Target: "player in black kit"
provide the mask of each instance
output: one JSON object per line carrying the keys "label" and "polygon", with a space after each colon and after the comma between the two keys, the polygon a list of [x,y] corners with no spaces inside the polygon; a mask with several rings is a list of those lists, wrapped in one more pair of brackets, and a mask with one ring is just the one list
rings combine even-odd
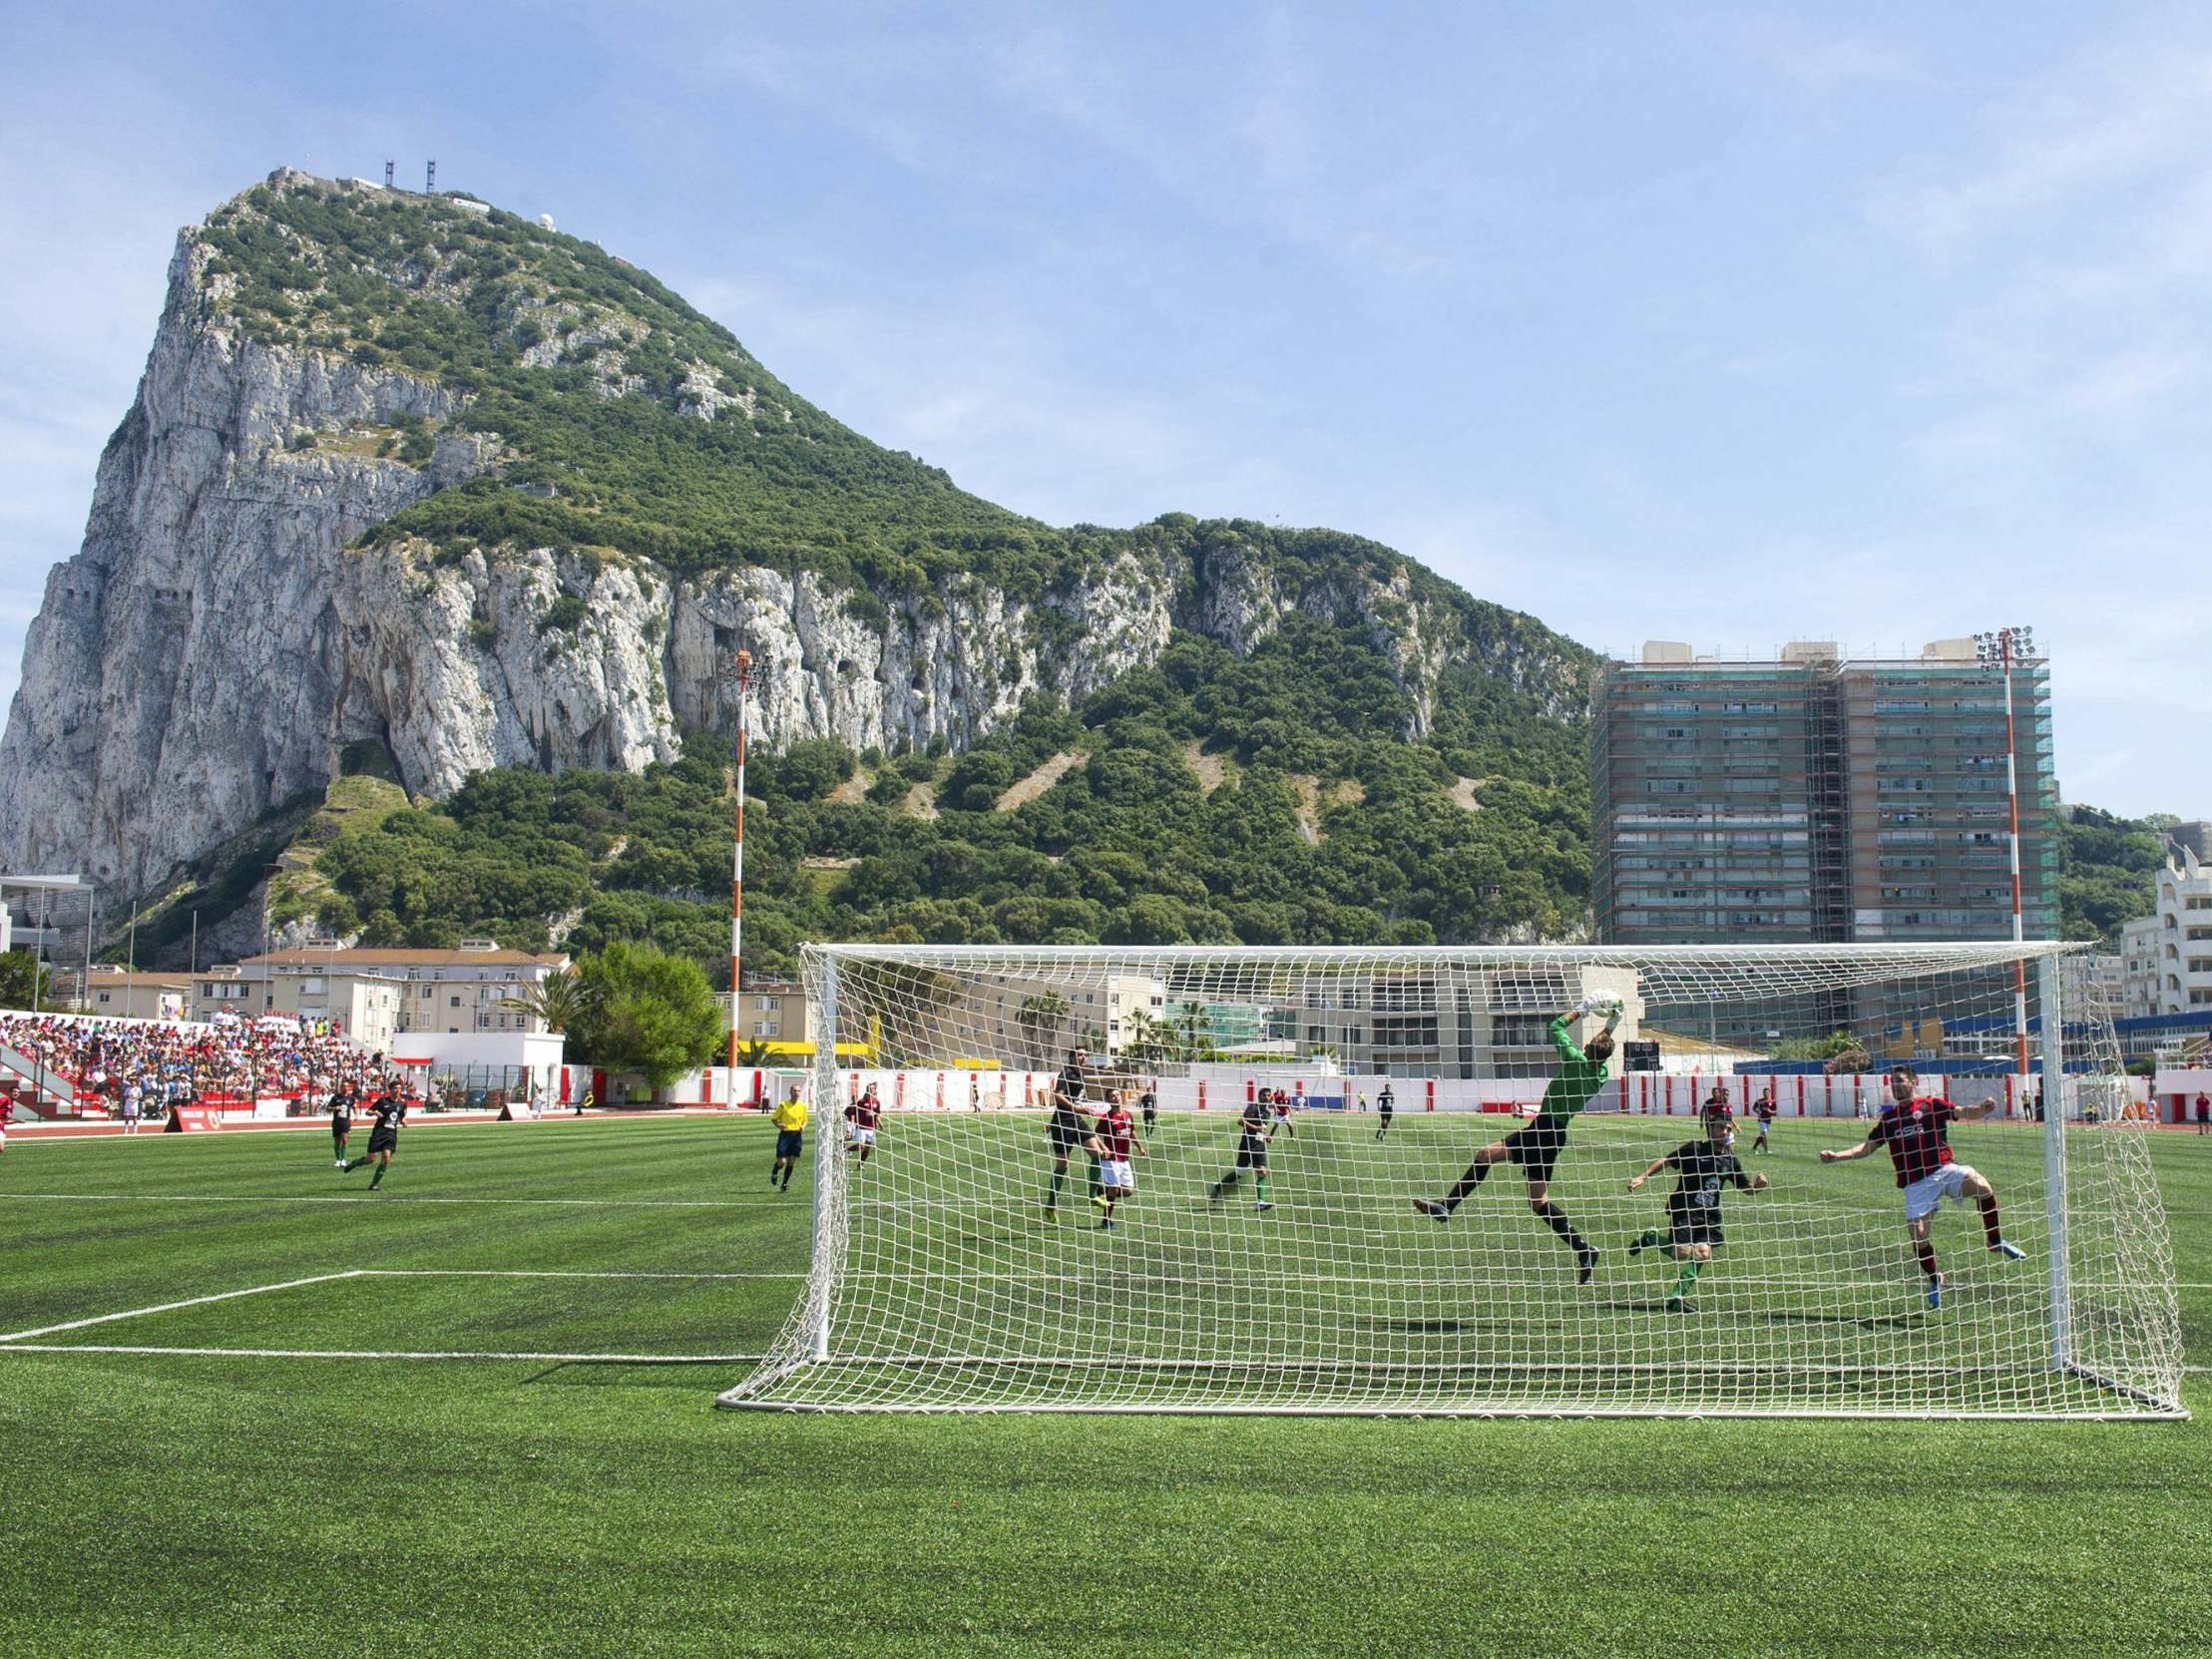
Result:
{"label": "player in black kit", "polygon": [[1380,1141],[1387,1136],[1395,1111],[1395,1099],[1393,1090],[1390,1084],[1386,1082],[1378,1097],[1377,1104],[1379,1123],[1375,1138]]}
{"label": "player in black kit", "polygon": [[1055,1081],[1048,1123],[1048,1139],[1053,1159],[1053,1170],[1043,1219],[1056,1222],[1058,1200],[1072,1154],[1080,1147],[1090,1153],[1092,1197],[1104,1195],[1100,1161],[1104,1146],[1095,1133],[1095,1118],[1081,1103],[1086,1091],[1087,1050],[1073,1049],[1067,1064]]}
{"label": "player in black kit", "polygon": [[361,1158],[347,1162],[343,1167],[347,1172],[374,1161],[377,1166],[371,1180],[370,1190],[377,1190],[396,1150],[397,1134],[407,1110],[407,1102],[387,1089],[372,1102],[373,1120],[366,1154]]}
{"label": "player in black kit", "polygon": [[1633,1192],[1663,1168],[1672,1168],[1678,1176],[1677,1189],[1667,1199],[1667,1229],[1649,1229],[1628,1247],[1630,1257],[1663,1243],[1682,1265],[1664,1306],[1669,1313],[1691,1313],[1694,1307],[1686,1298],[1716,1246],[1724,1242],[1721,1221],[1721,1192],[1730,1182],[1740,1190],[1760,1191],[1769,1184],[1765,1174],[1750,1179],[1727,1143],[1733,1128],[1727,1115],[1709,1111],[1704,1117],[1705,1139],[1685,1142],[1627,1183]]}
{"label": "player in black kit", "polygon": [[1264,1212],[1274,1207],[1268,1197],[1268,1149],[1271,1132],[1269,1120],[1270,1106],[1263,1091],[1243,1106],[1239,1119],[1239,1145],[1234,1166],[1209,1188],[1209,1199],[1218,1202],[1247,1168],[1255,1174],[1255,1212]]}
{"label": "player in black kit", "polygon": [[346,1167],[347,1146],[354,1106],[353,1098],[349,1090],[342,1088],[332,1093],[329,1100],[330,1120],[335,1166],[342,1170]]}

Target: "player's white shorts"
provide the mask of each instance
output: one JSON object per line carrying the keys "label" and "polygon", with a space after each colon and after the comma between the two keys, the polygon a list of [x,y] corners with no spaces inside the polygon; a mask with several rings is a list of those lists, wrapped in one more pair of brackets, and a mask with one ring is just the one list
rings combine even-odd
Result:
{"label": "player's white shorts", "polygon": [[872,1146],[876,1139],[876,1129],[848,1126],[848,1144],[855,1145]]}
{"label": "player's white shorts", "polygon": [[1966,1180],[1975,1172],[1969,1166],[1954,1163],[1940,1166],[1935,1172],[1912,1183],[1905,1188],[1905,1214],[1909,1222],[1919,1220],[1932,1214],[1943,1199],[1962,1200]]}
{"label": "player's white shorts", "polygon": [[1104,1186],[1128,1191],[1134,1191],[1132,1164],[1128,1159],[1109,1159],[1102,1160],[1102,1181]]}

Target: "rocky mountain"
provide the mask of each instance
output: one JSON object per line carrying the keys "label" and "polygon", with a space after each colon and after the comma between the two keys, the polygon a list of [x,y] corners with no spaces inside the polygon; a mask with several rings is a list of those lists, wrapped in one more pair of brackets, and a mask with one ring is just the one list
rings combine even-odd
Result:
{"label": "rocky mountain", "polygon": [[51,573],[0,748],[0,797],[39,809],[0,815],[0,867],[86,869],[120,895],[161,892],[220,844],[320,793],[363,751],[417,799],[443,797],[490,768],[635,770],[678,758],[686,734],[729,727],[733,649],[750,647],[757,677],[754,732],[769,749],[828,738],[855,752],[961,751],[1013,726],[1024,706],[1076,707],[1191,635],[1244,659],[1294,622],[1350,632],[1388,670],[1396,740],[1429,742],[1446,701],[1556,729],[1582,719],[1590,657],[1531,619],[1476,600],[1390,550],[1355,537],[1168,516],[1131,531],[1046,527],[959,491],[940,470],[867,442],[781,385],[726,331],[623,259],[466,197],[423,197],[281,170],[182,232],[139,394],[103,453],[83,548]]}

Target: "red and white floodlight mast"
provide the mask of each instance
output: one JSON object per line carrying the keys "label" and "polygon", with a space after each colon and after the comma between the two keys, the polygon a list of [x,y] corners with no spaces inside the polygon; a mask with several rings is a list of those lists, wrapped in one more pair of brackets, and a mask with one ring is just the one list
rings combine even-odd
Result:
{"label": "red and white floodlight mast", "polygon": [[[2033,653],[2032,628],[2016,624],[1975,636],[1983,662],[1994,662],[2000,667],[2004,694],[2012,935],[2016,945],[2024,942],[2017,758],[2011,671],[2015,657],[2025,659]],[[2024,1101],[2029,1070],[2024,957],[2015,957],[2015,1059]],[[2046,1078],[2046,1089],[2055,1080]]]}
{"label": "red and white floodlight mast", "polygon": [[750,653],[743,648],[736,652],[736,687],[737,709],[735,749],[733,874],[731,912],[730,963],[730,1006],[727,1048],[730,1098],[735,1100],[741,998],[741,946],[743,861],[742,848],[747,736],[747,694],[749,687]]}

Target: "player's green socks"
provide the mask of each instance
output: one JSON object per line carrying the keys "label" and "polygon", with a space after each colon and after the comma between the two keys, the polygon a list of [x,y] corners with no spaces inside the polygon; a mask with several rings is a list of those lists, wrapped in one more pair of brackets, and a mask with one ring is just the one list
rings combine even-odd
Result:
{"label": "player's green socks", "polygon": [[388,1166],[380,1163],[372,1175],[369,1189],[373,1191],[379,1186]]}
{"label": "player's green socks", "polygon": [[1256,1178],[1256,1200],[1262,1202],[1266,1201],[1268,1178],[1263,1175]]}
{"label": "player's green socks", "polygon": [[1101,1197],[1104,1191],[1103,1172],[1101,1163],[1097,1160],[1092,1160],[1089,1165],[1089,1182],[1090,1196],[1094,1199]]}
{"label": "player's green socks", "polygon": [[1685,1298],[1696,1282],[1704,1264],[1701,1260],[1693,1258],[1682,1263],[1676,1284],[1669,1297],[1671,1301]]}
{"label": "player's green socks", "polygon": [[1055,1209],[1065,1178],[1065,1172],[1057,1170],[1052,1174],[1046,1209]]}

